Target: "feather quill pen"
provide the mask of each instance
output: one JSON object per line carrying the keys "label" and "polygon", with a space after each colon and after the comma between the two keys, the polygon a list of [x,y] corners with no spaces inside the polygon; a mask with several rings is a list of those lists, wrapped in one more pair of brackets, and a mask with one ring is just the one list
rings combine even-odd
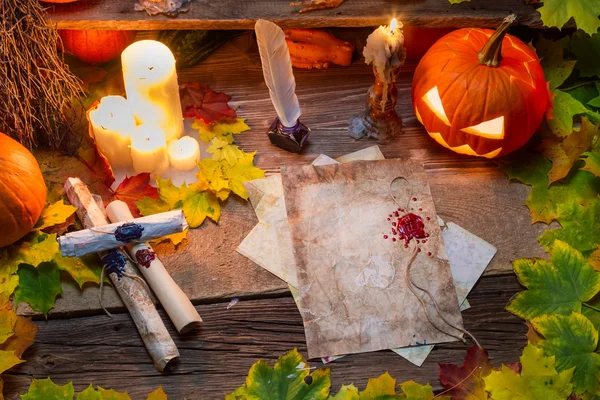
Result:
{"label": "feather quill pen", "polygon": [[301,110],[299,104],[295,91],[296,86],[292,68],[291,60],[285,38],[285,34],[279,26],[269,21],[260,19],[255,23],[255,29],[265,82],[269,90],[271,100],[282,125],[289,128],[295,127],[301,114]]}

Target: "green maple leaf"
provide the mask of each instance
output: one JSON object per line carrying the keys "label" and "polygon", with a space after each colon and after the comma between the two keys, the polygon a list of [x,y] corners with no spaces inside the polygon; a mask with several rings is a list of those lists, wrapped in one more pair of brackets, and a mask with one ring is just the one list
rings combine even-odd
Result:
{"label": "green maple leaf", "polygon": [[68,273],[76,281],[80,288],[83,288],[83,284],[90,282],[99,284],[102,267],[99,257],[95,254],[86,255],[80,258],[70,257],[63,257],[58,251],[53,261],[59,269]]}
{"label": "green maple leaf", "polygon": [[26,302],[35,310],[42,312],[46,317],[49,310],[54,307],[56,297],[63,292],[60,282],[60,272],[55,263],[42,263],[36,268],[30,265],[23,264],[18,268],[19,284],[15,292],[15,303]]}
{"label": "green maple leaf", "polygon": [[[595,85],[595,90],[592,89],[588,89],[590,94],[592,94],[590,99],[586,102],[586,104],[593,107],[600,108],[600,83],[596,82]],[[590,88],[590,86],[585,84],[584,88]]]}
{"label": "green maple leaf", "polygon": [[500,371],[493,371],[483,379],[486,385],[486,390],[490,392],[490,400],[528,400],[533,399],[556,400],[563,400],[570,396],[573,386],[571,382],[573,375],[574,367],[558,373],[555,367],[555,357],[545,357],[542,350],[529,343],[525,348],[520,359],[522,367],[521,375],[503,364]]}
{"label": "green maple leaf", "polygon": [[597,19],[600,14],[600,3],[596,0],[544,0],[542,7],[538,9],[541,15],[541,19],[546,26],[562,28],[564,24],[568,22],[572,17],[579,28],[590,34],[595,33],[600,26],[600,21]]}
{"label": "green maple leaf", "polygon": [[77,208],[71,205],[67,205],[61,200],[56,202],[49,205],[43,210],[42,214],[35,227],[35,229],[40,230],[60,224],[64,223],[70,216],[74,214]]}
{"label": "green maple leaf", "polygon": [[592,111],[587,108],[578,100],[573,97],[568,93],[557,89],[551,89],[554,96],[553,118],[547,120],[550,129],[554,135],[561,137],[565,137],[569,135],[573,132],[573,116],[584,114],[596,123],[600,123],[600,114]]}
{"label": "green maple leaf", "polygon": [[219,201],[215,194],[206,191],[204,192],[193,192],[188,196],[187,196],[183,202],[182,209],[185,215],[187,221],[190,227],[193,228],[199,227],[207,217],[216,222],[219,222],[221,210]]}
{"label": "green maple leaf", "polygon": [[91,385],[83,391],[77,394],[76,400],[130,400],[128,393],[123,393],[117,392],[111,389],[108,390],[98,386],[98,390],[94,390],[93,386]]}
{"label": "green maple leaf", "polygon": [[548,173],[549,183],[552,183],[565,177],[582,154],[591,147],[593,141],[600,131],[600,127],[589,122],[586,117],[582,117],[581,126],[579,130],[575,131],[565,138],[561,140],[557,138],[544,139],[538,147],[538,150],[552,162],[552,167]]}
{"label": "green maple leaf", "polygon": [[582,159],[585,161],[585,165],[581,169],[592,173],[596,176],[600,177],[600,153],[592,152],[586,152],[582,154]]}
{"label": "green maple leaf", "polygon": [[576,31],[571,38],[571,50],[577,58],[576,68],[580,71],[580,76],[585,77],[600,76],[600,63],[597,61],[600,60],[600,34],[596,33],[590,36],[580,31]]}
{"label": "green maple leaf", "polygon": [[599,189],[596,177],[587,171],[576,170],[563,179],[560,184],[549,185],[548,174],[552,167],[552,163],[540,153],[534,152],[530,153],[524,153],[511,160],[506,160],[499,163],[500,168],[505,171],[510,179],[515,179],[533,187],[525,203],[530,210],[530,215],[533,223],[540,221],[548,224],[558,217],[557,205],[569,202],[577,202],[583,205],[588,204],[598,197]]}
{"label": "green maple leaf", "polygon": [[49,377],[45,379],[33,379],[28,391],[25,395],[21,395],[21,400],[72,400],[74,395],[74,388],[72,382],[62,386],[60,386],[51,381]]}
{"label": "green maple leaf", "polygon": [[573,381],[575,393],[581,394],[587,391],[593,394],[600,394],[600,354],[595,353],[598,343],[598,333],[591,321],[581,314],[575,312],[567,316],[561,315],[545,315],[531,320],[533,327],[545,338],[538,342],[538,347],[542,348],[547,356],[554,356],[556,361],[556,369],[560,372],[569,370],[574,367]]}
{"label": "green maple leaf", "polygon": [[392,378],[387,372],[376,378],[370,378],[364,391],[360,392],[360,400],[373,399],[381,400],[386,399],[399,399],[403,397],[396,393],[396,379]]}
{"label": "green maple leaf", "polygon": [[513,262],[513,268],[521,284],[528,289],[515,295],[505,309],[524,319],[531,319],[546,314],[568,314],[574,311],[581,312],[583,303],[592,299],[600,290],[600,272],[596,271],[584,258],[582,254],[565,243],[558,240],[554,242],[551,254],[551,262],[541,259],[518,259]]}
{"label": "green maple leaf", "polygon": [[596,296],[595,298],[587,302],[582,309],[581,313],[592,322],[593,325],[596,330],[600,330],[600,310],[600,296]]}
{"label": "green maple leaf", "polygon": [[260,360],[251,367],[246,380],[246,384],[227,396],[225,400],[278,400],[282,399],[293,400],[324,400],[328,398],[330,385],[330,369],[320,369],[310,372],[310,367],[300,353],[295,349],[280,356],[274,367],[270,367],[266,362]]}
{"label": "green maple leaf", "polygon": [[583,206],[575,202],[571,202],[557,205],[557,220],[561,223],[561,228],[552,230],[546,230],[538,239],[539,243],[546,248],[550,248],[556,240],[562,240],[581,252],[590,252],[600,245],[600,198],[597,198],[588,205]]}
{"label": "green maple leaf", "polygon": [[554,89],[560,86],[570,75],[577,61],[575,60],[565,60],[563,56],[564,52],[562,42],[558,41],[552,41],[541,37],[536,46],[536,51],[541,60],[540,60],[546,79],[549,83],[550,88]]}

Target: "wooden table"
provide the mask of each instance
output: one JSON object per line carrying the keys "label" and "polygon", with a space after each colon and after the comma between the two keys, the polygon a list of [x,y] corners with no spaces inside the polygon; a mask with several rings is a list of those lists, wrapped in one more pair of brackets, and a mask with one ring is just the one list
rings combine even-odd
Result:
{"label": "wooden table", "polygon": [[[286,350],[296,347],[306,355],[302,320],[284,283],[234,250],[257,221],[250,205],[231,197],[225,205],[220,225],[209,222],[188,234],[188,240],[176,250],[170,243],[158,245],[158,252],[174,278],[193,300],[204,320],[201,329],[184,336],[177,335],[166,315],[162,314],[181,353],[181,359],[168,375],[155,371],[130,317],[115,296],[107,293],[106,302],[117,315],[111,320],[98,309],[97,286],[89,286],[81,293],[70,280],[64,283],[65,293],[48,320],[37,320],[39,333],[34,344],[23,357],[28,361],[3,374],[5,398],[14,399],[27,390],[32,378],[51,378],[60,385],[72,381],[79,392],[90,384],[130,392],[134,399],[145,399],[146,394],[161,384],[171,399],[215,399],[243,384],[249,367],[260,358],[272,362]],[[466,328],[473,332],[490,354],[495,364],[517,361],[525,342],[525,324],[504,310],[509,298],[521,289],[511,269],[511,260],[521,257],[545,256],[536,239],[546,226],[531,224],[527,208],[521,204],[529,192],[526,186],[510,182],[491,161],[457,155],[436,144],[426,133],[413,114],[410,97],[411,78],[417,63],[407,62],[400,77],[398,109],[405,123],[404,133],[391,144],[380,148],[387,158],[408,158],[425,164],[438,214],[445,220],[455,222],[496,246],[499,251],[468,299],[472,307],[463,314]],[[282,165],[309,163],[320,153],[335,157],[375,144],[368,141],[355,141],[347,136],[347,124],[350,117],[364,108],[366,90],[373,81],[372,70],[359,60],[350,67],[325,70],[296,71],[298,97],[304,113],[302,119],[313,131],[309,146],[302,155],[291,154],[270,145],[265,133],[274,115],[255,50],[244,46],[243,40],[228,44],[197,67],[179,72],[179,81],[199,81],[231,95],[240,115],[247,118],[252,131],[236,137],[236,142],[247,151],[257,150],[257,164],[272,174]],[[363,389],[369,377],[375,377],[387,371],[400,382],[411,379],[439,387],[437,362],[461,363],[467,347],[458,343],[438,345],[420,369],[389,351],[352,355],[330,364],[334,392],[343,383],[353,383]],[[226,305],[236,296],[241,301],[229,310]],[[315,359],[311,365],[321,366]]]}

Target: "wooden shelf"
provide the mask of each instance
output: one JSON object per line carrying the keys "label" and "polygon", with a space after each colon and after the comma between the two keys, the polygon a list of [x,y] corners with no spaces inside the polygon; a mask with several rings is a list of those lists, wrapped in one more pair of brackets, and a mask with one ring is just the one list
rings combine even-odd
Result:
{"label": "wooden shelf", "polygon": [[389,23],[391,17],[398,17],[405,25],[416,25],[432,27],[495,27],[507,14],[516,13],[521,24],[532,26],[539,24],[539,15],[533,6],[525,4],[523,0],[474,0],[457,5],[452,5],[446,0],[346,0],[339,8],[301,14],[295,9],[289,6],[289,0],[193,0],[190,11],[175,18],[160,16],[150,16],[143,12],[134,11],[135,0],[81,0],[74,3],[62,4],[54,4],[49,8],[50,22],[62,29],[112,29],[135,30],[214,29],[253,29],[255,21],[260,18],[269,19],[284,27],[354,27],[375,26]]}

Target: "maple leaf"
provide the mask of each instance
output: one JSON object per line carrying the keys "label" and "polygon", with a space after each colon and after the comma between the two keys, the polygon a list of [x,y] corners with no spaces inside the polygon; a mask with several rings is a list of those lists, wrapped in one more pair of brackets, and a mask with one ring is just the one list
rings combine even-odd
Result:
{"label": "maple leaf", "polygon": [[600,21],[597,19],[600,14],[600,3],[595,0],[543,0],[543,6],[538,9],[541,15],[541,19],[545,26],[562,28],[564,24],[573,18],[578,28],[590,34],[595,33],[600,26]]}
{"label": "maple leaf", "polygon": [[436,398],[440,400],[450,400],[450,396],[439,396],[435,397],[433,390],[430,384],[421,385],[411,380],[400,384],[400,386],[404,394],[403,398],[407,400],[432,400]]}
{"label": "maple leaf", "polygon": [[582,117],[580,129],[575,131],[561,141],[559,138],[544,139],[537,149],[552,162],[552,167],[548,173],[549,181],[550,184],[567,176],[574,164],[585,151],[589,149],[592,144],[594,138],[600,131],[600,127],[589,122],[586,117]]}
{"label": "maple leaf", "polygon": [[559,41],[552,41],[542,37],[537,43],[535,50],[540,58],[540,62],[544,72],[546,79],[549,83],[549,87],[552,89],[559,87],[569,76],[571,74],[577,60],[565,60],[563,56],[563,44]]}
{"label": "maple leaf", "polygon": [[231,166],[237,164],[239,158],[243,158],[245,153],[241,150],[240,150],[238,146],[229,144],[227,142],[215,137],[212,139],[211,144],[207,150],[208,153],[212,154],[212,159],[214,160],[227,162]]}
{"label": "maple leaf", "polygon": [[227,164],[223,166],[223,171],[229,182],[229,188],[240,197],[246,200],[248,199],[248,194],[243,184],[244,183],[256,179],[264,178],[265,174],[265,171],[254,166],[253,163],[255,153],[243,153],[242,157],[238,159],[238,162],[232,166]]}
{"label": "maple leaf", "polygon": [[33,379],[28,391],[25,395],[21,395],[21,400],[46,400],[50,399],[55,400],[73,400],[74,392],[74,388],[72,382],[62,386],[60,386],[52,382],[50,378],[44,379]]}
{"label": "maple leaf", "polygon": [[538,239],[539,243],[546,248],[550,248],[556,240],[562,240],[581,252],[590,252],[597,248],[600,244],[600,198],[597,198],[588,205],[583,206],[575,202],[571,202],[557,205],[557,219],[561,225],[560,229],[546,230]]}
{"label": "maple leaf", "polygon": [[588,258],[588,262],[598,271],[600,271],[600,246],[590,254]]}
{"label": "maple leaf", "polygon": [[583,205],[590,204],[598,195],[598,186],[594,175],[586,171],[577,170],[564,178],[561,185],[549,185],[548,173],[552,167],[552,163],[540,153],[534,152],[516,154],[512,160],[506,159],[498,163],[501,169],[508,175],[509,179],[515,179],[533,187],[525,203],[530,210],[530,215],[533,223],[540,221],[548,224],[558,217],[557,206],[567,202],[577,202]]}
{"label": "maple leaf", "polygon": [[47,317],[48,311],[54,307],[56,297],[62,293],[62,287],[60,283],[60,272],[55,263],[42,263],[36,268],[26,264],[21,264],[18,270],[19,280],[19,285],[15,291],[15,303],[26,302],[35,310],[41,312]]}
{"label": "maple leaf", "polygon": [[219,161],[211,159],[202,159],[199,163],[199,172],[197,175],[199,182],[204,182],[208,190],[210,190],[217,195],[220,200],[225,200],[229,195],[230,191],[228,178],[223,171],[223,163]]}
{"label": "maple leaf", "polygon": [[353,384],[348,385],[342,385],[338,393],[334,396],[330,396],[327,400],[360,400],[359,391]]}
{"label": "maple leaf", "polygon": [[598,344],[598,333],[590,320],[580,313],[574,312],[567,316],[561,315],[545,315],[535,318],[531,322],[534,327],[545,339],[538,341],[538,347],[544,350],[546,356],[555,356],[557,371],[561,372],[575,368],[573,376],[574,392],[580,394],[585,392],[596,393],[600,392],[600,354],[594,352]]}
{"label": "maple leaf", "polygon": [[156,243],[156,244],[160,243],[164,241],[170,241],[176,246],[183,242],[184,239],[186,239],[189,228],[187,228],[182,232],[173,234],[165,236],[162,237],[154,240],[151,240],[151,243]]}
{"label": "maple leaf", "polygon": [[71,257],[63,257],[59,250],[52,261],[59,269],[66,272],[76,281],[80,288],[83,288],[83,284],[90,282],[99,284],[101,272],[103,266],[98,256],[94,254],[90,254],[79,258]]}
{"label": "maple leaf", "polygon": [[182,209],[185,215],[187,221],[190,227],[193,228],[199,227],[204,221],[208,217],[214,221],[219,222],[221,210],[219,201],[215,194],[208,192],[197,192],[192,190],[190,195],[185,198]]}
{"label": "maple leaf", "polygon": [[600,178],[600,153],[592,152],[586,152],[582,154],[582,158],[585,162],[585,165],[580,169],[590,172],[596,176]]}
{"label": "maple leaf", "polygon": [[14,335],[14,329],[17,319],[17,317],[13,310],[9,308],[7,309],[0,309],[0,344],[4,343],[8,338]]}
{"label": "maple leaf", "polygon": [[[33,343],[38,330],[37,326],[31,322],[31,320],[22,316],[16,316],[16,320],[13,329],[14,333],[5,342],[0,345],[0,350],[5,351],[12,351],[17,357],[21,358],[26,349],[30,347]],[[10,310],[14,313],[14,310]]]}
{"label": "maple leaf", "polygon": [[513,268],[521,284],[528,289],[515,295],[505,309],[524,319],[531,319],[540,315],[557,313],[567,315],[573,311],[581,312],[582,304],[592,299],[600,290],[600,274],[586,261],[581,253],[558,239],[553,245],[551,253],[551,262],[541,259],[518,259],[513,262]]}
{"label": "maple leaf", "polygon": [[231,144],[234,142],[234,134],[238,134],[250,130],[250,127],[245,123],[246,119],[237,117],[234,122],[226,122],[228,121],[212,124],[207,124],[200,120],[196,120],[191,127],[198,130],[199,136],[201,140],[209,144],[213,138],[217,138]]}
{"label": "maple leaf", "polygon": [[592,111],[587,108],[579,101],[566,92],[556,89],[551,89],[554,96],[553,119],[546,120],[550,129],[554,135],[561,137],[565,137],[569,135],[573,132],[573,116],[584,114],[596,123],[600,122],[600,114]]}
{"label": "maple leaf", "polygon": [[115,191],[114,195],[114,199],[123,201],[127,204],[134,217],[138,217],[141,215],[135,203],[145,197],[153,199],[158,199],[158,189],[150,185],[150,173],[141,173],[131,177],[126,177],[119,185]]}
{"label": "maple leaf", "polygon": [[14,351],[8,351],[0,350],[0,373],[3,373],[14,366],[24,362],[26,361],[20,359],[15,353]]}
{"label": "maple leaf", "polygon": [[53,203],[46,206],[44,210],[34,229],[41,230],[66,222],[70,216],[71,216],[76,212],[77,208],[71,205],[66,204],[61,200]]}
{"label": "maple leaf", "polygon": [[571,50],[577,58],[576,68],[580,71],[580,76],[585,77],[600,76],[600,66],[598,62],[600,58],[600,34],[596,33],[590,36],[581,31],[577,31],[572,35],[571,42]]}
{"label": "maple leaf", "polygon": [[572,390],[571,380],[573,376],[574,367],[559,373],[555,370],[555,357],[545,357],[543,351],[531,344],[527,344],[520,359],[522,367],[521,375],[503,364],[500,371],[493,371],[487,376],[483,378],[486,385],[486,390],[490,392],[492,400],[528,400],[533,399],[556,400],[563,400],[571,394]]}
{"label": "maple leaf", "polygon": [[161,385],[159,388],[149,394],[146,400],[166,400],[168,399],[166,394],[163,390]]}
{"label": "maple leaf", "polygon": [[472,0],[448,0],[450,4],[459,4],[465,2],[469,2]]}
{"label": "maple leaf", "polygon": [[[595,90],[589,90],[588,93],[591,92],[592,94],[592,98],[591,98],[585,103],[588,105],[593,107],[600,108],[600,83],[596,81],[595,86]],[[584,84],[583,88],[589,88],[589,86]]]}
{"label": "maple leaf", "polygon": [[459,385],[446,393],[454,400],[483,400],[488,398],[485,388],[485,384],[483,378],[490,374],[493,368],[489,360],[488,354],[486,350],[475,345],[468,350],[462,367],[451,364],[439,364],[440,368],[440,381],[447,389],[457,385]]}
{"label": "maple leaf", "polygon": [[224,120],[236,118],[236,111],[227,104],[231,97],[223,92],[218,92],[214,91],[208,87],[196,82],[193,83],[186,83],[180,86],[180,94],[184,118],[196,118],[208,124],[219,122]]}
{"label": "maple leaf", "polygon": [[310,372],[310,368],[307,362],[295,348],[287,352],[278,359],[274,367],[270,367],[267,363],[261,360],[257,362],[250,368],[245,385],[226,396],[226,400],[242,400],[249,399],[273,400],[277,399],[300,400],[327,400],[329,393],[330,383],[330,369],[320,369]]}

